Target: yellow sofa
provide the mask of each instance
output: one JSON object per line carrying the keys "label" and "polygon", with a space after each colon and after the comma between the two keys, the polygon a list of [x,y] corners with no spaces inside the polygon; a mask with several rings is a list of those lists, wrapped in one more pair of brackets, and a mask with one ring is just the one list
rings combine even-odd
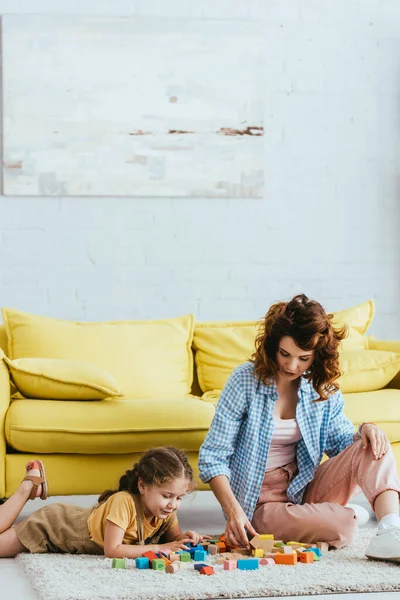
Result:
{"label": "yellow sofa", "polygon": [[[78,323],[35,316],[4,308],[0,336],[0,347],[10,359],[0,360],[0,498],[8,497],[19,486],[27,460],[36,456],[45,461],[51,495],[96,494],[117,484],[119,476],[149,447],[172,444],[186,449],[196,469],[198,452],[212,419],[221,389],[231,370],[250,356],[257,327],[255,322],[229,322],[195,323],[192,315],[174,319],[104,323]],[[371,301],[335,314],[337,325],[347,323],[351,329],[342,349],[342,367],[344,374],[341,384],[345,394],[346,412],[355,425],[363,421],[374,421],[386,430],[400,467],[400,341],[391,342],[367,338],[366,331],[372,319],[374,308]],[[31,358],[45,361],[49,358],[65,361],[85,361],[107,371],[121,389],[108,398],[88,400],[40,399],[42,380],[34,372],[35,397],[26,398],[17,392],[12,382],[20,381],[15,370]],[[55,378],[48,378],[47,383],[59,385]]]}

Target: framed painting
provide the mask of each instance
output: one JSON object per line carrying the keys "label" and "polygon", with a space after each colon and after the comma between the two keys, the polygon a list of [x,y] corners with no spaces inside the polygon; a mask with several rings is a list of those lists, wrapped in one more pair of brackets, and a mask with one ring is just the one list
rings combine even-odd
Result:
{"label": "framed painting", "polygon": [[263,72],[264,44],[261,25],[255,22],[94,17],[14,15],[5,15],[2,20],[3,50],[3,186],[5,195],[62,196],[212,197],[235,198],[256,198],[262,196],[264,177],[263,138],[264,82]]}

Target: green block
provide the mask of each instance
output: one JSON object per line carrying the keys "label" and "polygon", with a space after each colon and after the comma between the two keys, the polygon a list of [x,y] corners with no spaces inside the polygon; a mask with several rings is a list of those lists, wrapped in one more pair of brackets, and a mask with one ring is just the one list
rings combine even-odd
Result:
{"label": "green block", "polygon": [[191,558],[191,557],[190,553],[186,552],[182,552],[180,555],[180,561],[183,562],[190,562]]}
{"label": "green block", "polygon": [[123,569],[127,568],[126,567],[126,563],[125,559],[121,558],[113,558],[112,561],[112,568]]}
{"label": "green block", "polygon": [[153,559],[152,562],[152,569],[160,571],[165,570],[165,561],[162,559]]}
{"label": "green block", "polygon": [[284,543],[282,542],[277,542],[277,543],[273,545],[278,548],[280,547],[283,547],[284,545]]}

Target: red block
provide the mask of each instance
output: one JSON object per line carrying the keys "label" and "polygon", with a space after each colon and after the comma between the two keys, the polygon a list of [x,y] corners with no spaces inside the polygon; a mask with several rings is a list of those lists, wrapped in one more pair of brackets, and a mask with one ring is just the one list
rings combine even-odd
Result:
{"label": "red block", "polygon": [[147,557],[150,561],[150,562],[155,559],[158,559],[159,557],[158,555],[151,551],[148,551],[144,553],[143,552],[142,556]]}

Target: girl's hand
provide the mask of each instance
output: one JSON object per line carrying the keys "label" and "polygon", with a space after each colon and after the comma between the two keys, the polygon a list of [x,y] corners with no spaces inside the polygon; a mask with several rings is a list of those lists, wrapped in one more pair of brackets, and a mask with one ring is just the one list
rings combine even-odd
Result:
{"label": "girl's hand", "polygon": [[390,443],[385,432],[380,429],[374,424],[367,423],[362,425],[360,433],[364,449],[370,444],[371,448],[376,460],[380,459],[389,449]]}
{"label": "girl's hand", "polygon": [[227,513],[227,522],[225,532],[225,538],[228,544],[234,546],[244,547],[249,548],[249,542],[246,531],[247,531],[253,536],[258,534],[251,524],[244,511],[240,506],[236,506]]}
{"label": "girl's hand", "polygon": [[196,545],[207,539],[211,539],[211,537],[207,535],[202,535],[195,531],[190,530],[186,532],[183,535],[184,538],[189,538],[192,544]]}
{"label": "girl's hand", "polygon": [[157,551],[162,552],[165,550],[168,550],[172,552],[175,552],[179,550],[184,550],[188,551],[190,549],[189,548],[186,544],[191,542],[192,540],[190,538],[186,537],[182,537],[182,539],[178,540],[171,541],[163,544],[159,544],[158,546],[159,550]]}

